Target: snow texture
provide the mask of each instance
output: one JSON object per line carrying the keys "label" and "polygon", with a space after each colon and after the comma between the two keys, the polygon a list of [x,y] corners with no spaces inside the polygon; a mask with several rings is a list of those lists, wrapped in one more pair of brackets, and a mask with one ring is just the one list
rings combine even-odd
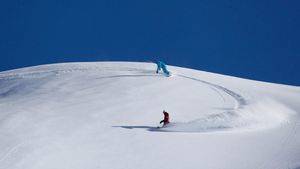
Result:
{"label": "snow texture", "polygon": [[[168,77],[155,73],[157,65],[149,63],[119,62],[97,62],[93,63],[68,63],[38,66],[0,72],[0,169],[128,169],[136,168],[143,169],[197,169],[201,168],[210,169],[298,169],[300,165],[300,125],[299,121],[300,105],[300,87],[260,82],[178,67],[168,66],[173,76]],[[157,128],[159,122],[163,117],[162,110],[169,111],[171,124],[163,128]]]}

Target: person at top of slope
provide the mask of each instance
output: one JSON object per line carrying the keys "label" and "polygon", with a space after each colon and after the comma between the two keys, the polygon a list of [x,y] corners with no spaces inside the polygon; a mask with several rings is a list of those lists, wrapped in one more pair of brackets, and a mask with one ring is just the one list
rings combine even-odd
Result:
{"label": "person at top of slope", "polygon": [[169,114],[164,110],[163,109],[164,118],[161,122],[160,120],[160,124],[163,123],[163,127],[169,123],[170,123],[169,120]]}
{"label": "person at top of slope", "polygon": [[157,63],[157,68],[156,73],[160,73],[159,72],[161,69],[165,75],[170,76],[170,73],[167,69],[167,67],[165,63],[161,61],[157,61],[156,65]]}

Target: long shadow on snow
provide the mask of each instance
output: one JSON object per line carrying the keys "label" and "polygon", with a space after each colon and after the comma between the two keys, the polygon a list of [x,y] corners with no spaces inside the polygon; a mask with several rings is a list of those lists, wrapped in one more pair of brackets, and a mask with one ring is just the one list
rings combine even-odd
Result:
{"label": "long shadow on snow", "polygon": [[163,77],[156,74],[142,75],[135,74],[137,75],[121,75],[107,76],[99,77],[95,79],[102,79],[117,78],[125,78],[140,77]]}
{"label": "long shadow on snow", "polygon": [[114,127],[128,129],[145,129],[146,131],[155,132],[170,132],[175,133],[173,132],[180,133],[204,133],[213,132],[222,131],[226,131],[229,129],[227,128],[223,128],[222,130],[212,129],[203,130],[195,131],[187,131],[175,130],[177,129],[173,130],[167,130],[164,128],[159,128],[151,126],[111,126]]}
{"label": "long shadow on snow", "polygon": [[166,131],[160,130],[161,129],[156,127],[150,126],[111,126],[114,127],[122,128],[129,129],[145,129],[149,131],[164,132]]}

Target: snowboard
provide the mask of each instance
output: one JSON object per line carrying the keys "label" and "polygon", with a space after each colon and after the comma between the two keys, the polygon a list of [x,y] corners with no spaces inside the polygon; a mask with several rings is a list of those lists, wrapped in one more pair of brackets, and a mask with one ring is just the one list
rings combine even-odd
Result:
{"label": "snowboard", "polygon": [[171,124],[169,123],[165,125],[161,125],[157,126],[157,129],[169,127],[168,126]]}

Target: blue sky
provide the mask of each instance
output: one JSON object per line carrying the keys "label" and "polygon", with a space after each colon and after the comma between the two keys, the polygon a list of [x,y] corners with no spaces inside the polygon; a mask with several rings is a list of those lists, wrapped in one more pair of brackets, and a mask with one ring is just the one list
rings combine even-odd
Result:
{"label": "blue sky", "polygon": [[300,45],[300,1],[294,0],[285,1],[281,0],[253,0],[249,1],[239,0],[222,0],[218,1],[204,0],[187,1],[179,0],[106,0],[67,0],[10,0],[0,2],[0,71],[28,66],[51,63],[77,61],[144,61],[160,59],[169,64],[264,81],[294,85],[300,85],[300,65]]}

